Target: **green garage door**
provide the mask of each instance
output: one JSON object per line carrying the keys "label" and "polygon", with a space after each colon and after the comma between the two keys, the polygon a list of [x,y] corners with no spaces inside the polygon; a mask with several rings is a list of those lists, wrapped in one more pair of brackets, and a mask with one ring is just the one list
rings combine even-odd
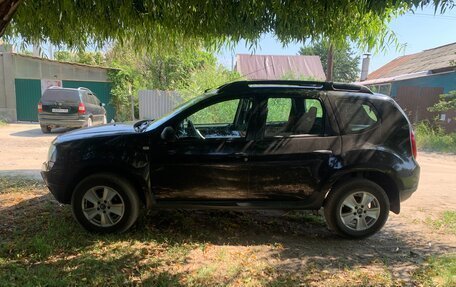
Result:
{"label": "green garage door", "polygon": [[16,101],[17,117],[18,121],[31,121],[38,122],[37,105],[41,97],[41,80],[23,79],[15,79]]}
{"label": "green garage door", "polygon": [[106,104],[107,118],[108,122],[112,120],[115,116],[115,108],[110,104],[111,98],[111,83],[107,82],[101,82],[79,81],[73,81],[63,80],[62,83],[63,87],[68,88],[73,88],[84,87],[89,89],[99,98],[101,102]]}

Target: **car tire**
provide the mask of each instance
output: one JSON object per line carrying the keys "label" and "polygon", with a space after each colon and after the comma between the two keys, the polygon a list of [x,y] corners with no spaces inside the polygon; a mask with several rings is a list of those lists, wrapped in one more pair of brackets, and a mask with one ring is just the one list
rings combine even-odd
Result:
{"label": "car tire", "polygon": [[42,133],[47,134],[51,132],[51,127],[50,127],[46,125],[40,125],[40,126]]}
{"label": "car tire", "polygon": [[86,128],[87,127],[92,127],[93,125],[93,121],[91,117],[90,116],[87,120]]}
{"label": "car tire", "polygon": [[76,220],[82,227],[91,232],[100,233],[121,233],[127,231],[137,220],[140,210],[140,203],[138,195],[133,186],[127,180],[120,178],[116,175],[107,173],[92,175],[82,180],[76,187],[73,192],[71,202],[73,215]]}
{"label": "car tire", "polygon": [[324,208],[324,214],[329,229],[344,237],[353,238],[364,238],[373,235],[383,227],[388,218],[390,207],[389,200],[385,192],[380,186],[373,182],[365,179],[356,179],[337,185],[329,194],[325,201]]}

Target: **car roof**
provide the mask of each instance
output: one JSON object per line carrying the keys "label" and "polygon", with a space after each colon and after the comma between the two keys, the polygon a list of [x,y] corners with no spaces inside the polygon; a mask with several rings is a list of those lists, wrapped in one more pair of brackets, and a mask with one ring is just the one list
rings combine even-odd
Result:
{"label": "car roof", "polygon": [[49,87],[45,90],[63,90],[80,91],[90,91],[89,89],[84,87],[72,88],[68,88],[56,86],[50,86],[52,87]]}
{"label": "car roof", "polygon": [[360,93],[373,94],[371,90],[364,86],[360,85],[334,82],[314,81],[279,80],[266,80],[264,81],[238,81],[226,84],[216,89],[217,93],[228,92],[243,92],[264,89],[281,91],[293,89],[294,90],[325,91],[340,91]]}

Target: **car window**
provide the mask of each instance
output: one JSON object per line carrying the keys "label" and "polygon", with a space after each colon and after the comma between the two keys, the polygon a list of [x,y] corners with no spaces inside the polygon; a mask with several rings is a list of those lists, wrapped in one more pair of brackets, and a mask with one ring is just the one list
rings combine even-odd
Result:
{"label": "car window", "polygon": [[251,107],[250,100],[246,99],[234,99],[220,102],[210,105],[195,112],[182,121],[177,126],[177,134],[180,139],[187,138],[196,138],[200,139],[217,138],[237,138],[244,137],[246,133],[248,117],[247,115]]}
{"label": "car window", "polygon": [[86,93],[82,93],[82,97],[83,101],[85,104],[89,104],[90,102],[87,94]]}
{"label": "car window", "polygon": [[298,135],[319,135],[324,133],[324,127],[323,108],[320,101],[317,99],[308,99],[297,97],[285,97],[281,98],[269,98],[267,104],[267,115],[264,136],[267,137],[280,137]]}
{"label": "car window", "polygon": [[89,94],[89,97],[92,104],[97,105],[97,101],[94,95],[93,94]]}
{"label": "car window", "polygon": [[92,93],[94,102],[96,105],[100,105],[101,102],[100,101],[96,96],[97,95],[93,94]]}
{"label": "car window", "polygon": [[73,103],[79,102],[79,95],[78,91],[74,90],[62,89],[48,89],[43,93],[41,101],[45,103],[46,102],[75,102]]}
{"label": "car window", "polygon": [[340,101],[337,101],[336,104],[337,109],[340,120],[340,127],[343,133],[354,133],[362,131],[367,129],[375,125],[379,120],[378,114],[372,104],[366,101],[356,100],[352,101],[348,100],[344,100]]}

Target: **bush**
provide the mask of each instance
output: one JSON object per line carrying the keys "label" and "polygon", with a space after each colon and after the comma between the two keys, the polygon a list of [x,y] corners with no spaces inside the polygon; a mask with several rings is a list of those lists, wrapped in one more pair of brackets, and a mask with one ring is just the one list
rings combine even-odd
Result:
{"label": "bush", "polygon": [[448,134],[440,127],[436,127],[431,125],[428,121],[424,121],[419,123],[415,127],[416,137],[418,148],[428,151],[444,152],[449,153],[456,153],[456,133],[452,133]]}

